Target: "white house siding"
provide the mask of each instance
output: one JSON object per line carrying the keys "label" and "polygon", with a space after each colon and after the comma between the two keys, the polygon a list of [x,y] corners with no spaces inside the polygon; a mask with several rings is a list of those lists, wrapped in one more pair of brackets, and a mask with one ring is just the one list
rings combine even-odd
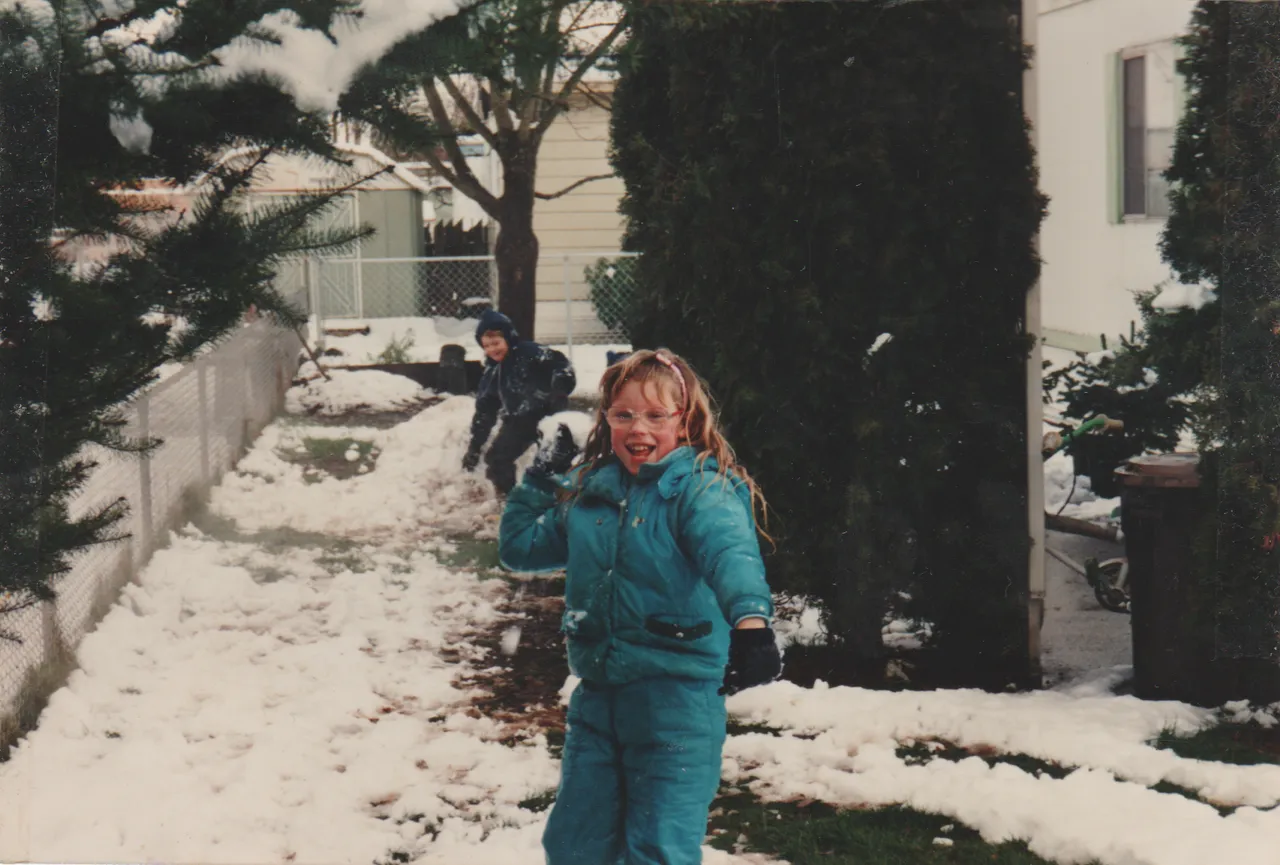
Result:
{"label": "white house siding", "polygon": [[[1172,276],[1157,251],[1164,220],[1151,218],[1120,219],[1120,51],[1179,37],[1187,31],[1195,0],[1040,0],[1036,57],[1039,157],[1042,190],[1051,198],[1041,237],[1043,323],[1051,342],[1083,344],[1070,334],[1096,338],[1105,333],[1111,341],[1141,319],[1132,292],[1147,290]],[[1147,66],[1147,107],[1149,126],[1173,121],[1180,105],[1182,87],[1170,71],[1172,55]]]}
{"label": "white house siding", "polygon": [[[566,298],[565,254],[612,252],[620,248],[624,222],[617,208],[625,187],[618,177],[589,182],[554,200],[538,200],[534,213],[534,229],[540,243],[541,261],[537,276],[538,292],[537,330],[539,339],[557,341],[565,338]],[[609,173],[612,169],[608,161],[609,131],[609,111],[593,103],[581,99],[570,111],[556,119],[547,132],[539,153],[537,191],[552,194],[585,177]],[[573,332],[581,339],[601,329],[592,312],[583,270],[597,259],[596,255],[576,255],[568,257],[567,292],[573,299]]]}

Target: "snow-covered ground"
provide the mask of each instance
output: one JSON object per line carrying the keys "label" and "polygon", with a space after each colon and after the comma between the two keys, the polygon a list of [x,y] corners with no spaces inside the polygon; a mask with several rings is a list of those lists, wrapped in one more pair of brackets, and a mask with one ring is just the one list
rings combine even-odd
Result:
{"label": "snow-covered ground", "polygon": [[[400,347],[404,362],[439,362],[441,346],[455,344],[465,347],[467,360],[483,361],[484,355],[474,337],[478,319],[458,319],[446,317],[403,317],[353,320],[327,320],[326,328],[352,330],[368,328],[369,332],[325,336],[325,349],[341,353],[323,358],[325,365],[359,365],[375,363],[392,344]],[[631,346],[621,344],[599,345],[550,345],[573,359],[577,381],[574,396],[590,396],[597,393],[601,376],[607,367],[607,352],[629,351]]]}
{"label": "snow-covered ground", "polygon": [[323,416],[335,416],[354,411],[383,412],[397,412],[413,406],[429,398],[431,393],[407,377],[375,370],[355,371],[337,369],[326,372],[328,379],[318,374],[302,386],[290,389],[286,396],[286,411],[295,414],[313,414]]}
{"label": "snow-covered ground", "polygon": [[[481,477],[459,468],[473,402],[454,396],[390,430],[274,423],[212,497],[213,523],[175,535],[78,650],[79,668],[0,771],[0,860],[264,863],[373,863],[391,855],[424,865],[527,865],[540,861],[538,842],[545,815],[518,805],[554,788],[558,768],[543,737],[476,716],[461,674],[497,663],[469,645],[471,634],[502,621],[503,582],[440,564],[431,549],[447,549],[451,533],[493,534],[497,504]],[[776,683],[731,697],[730,710],[738,719],[783,728],[781,736],[732,736],[725,751],[724,776],[768,799],[804,797],[845,805],[905,804],[971,825],[993,842],[1017,837],[1054,862],[1114,865],[1263,865],[1280,861],[1280,767],[1230,765],[1186,759],[1148,744],[1164,730],[1194,731],[1217,722],[1212,711],[1110,695],[1119,672],[1104,669],[1087,681],[1053,691],[1014,695],[962,691],[901,693]],[[371,472],[344,480],[311,478],[279,454],[303,436],[372,442],[378,454]],[[897,747],[938,741],[992,753],[1025,754],[1076,769],[1062,780],[978,759],[925,761],[897,753]],[[817,613],[797,601],[788,638],[815,639]],[[1192,799],[1150,789],[1163,780],[1236,810],[1228,816]],[[705,865],[743,865],[768,859],[706,851]]]}
{"label": "snow-covered ground", "polygon": [[357,320],[329,319],[325,321],[326,330],[355,330],[368,329],[369,333],[325,334],[324,349],[340,352],[340,356],[327,358],[331,361],[356,365],[372,363],[394,343],[402,348],[406,355],[406,362],[439,362],[441,346],[455,344],[464,346],[467,360],[484,360],[484,355],[474,336],[479,319],[460,319],[443,317],[406,317],[361,319]]}
{"label": "snow-covered ground", "polygon": [[[919,810],[946,815],[978,830],[988,842],[1025,839],[1032,851],[1055,862],[1170,865],[1211,865],[1215,863],[1276,863],[1280,855],[1280,765],[1240,766],[1187,759],[1146,744],[1164,729],[1191,731],[1213,723],[1212,713],[1176,703],[1147,702],[1090,691],[995,695],[976,691],[890,692],[843,688],[803,689],[789,683],[779,683],[733,696],[729,710],[741,719],[787,728],[793,735],[778,737],[755,733],[732,737],[726,747],[724,775],[730,782],[756,778],[746,785],[766,799],[806,798],[847,805],[907,804]],[[1005,753],[1020,753],[1078,768],[1060,781],[1006,764],[989,765],[980,758],[921,761],[896,754],[897,746],[936,741]],[[1212,806],[1149,788],[1164,780],[1219,804],[1242,806],[1225,818]]]}

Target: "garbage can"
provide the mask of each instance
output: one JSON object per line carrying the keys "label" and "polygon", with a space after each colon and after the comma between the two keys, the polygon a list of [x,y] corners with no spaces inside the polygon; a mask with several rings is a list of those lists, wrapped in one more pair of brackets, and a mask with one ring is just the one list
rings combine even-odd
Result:
{"label": "garbage can", "polygon": [[1135,694],[1144,699],[1170,699],[1202,704],[1213,704],[1213,610],[1204,582],[1207,576],[1195,573],[1191,547],[1200,515],[1198,453],[1176,453],[1134,457],[1116,471],[1122,486],[1121,518],[1128,564]]}
{"label": "garbage can", "polygon": [[451,394],[464,394],[469,392],[465,357],[466,351],[464,347],[456,344],[446,344],[441,347],[437,383],[437,390]]}

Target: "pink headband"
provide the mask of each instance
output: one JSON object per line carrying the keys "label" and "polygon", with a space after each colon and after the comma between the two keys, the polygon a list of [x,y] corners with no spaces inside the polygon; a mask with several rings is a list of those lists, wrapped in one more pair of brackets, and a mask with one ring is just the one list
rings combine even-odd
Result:
{"label": "pink headband", "polygon": [[655,352],[654,356],[660,362],[673,371],[680,384],[682,392],[682,398],[681,405],[685,407],[688,403],[688,392],[686,382],[682,373],[669,356],[662,352]]}

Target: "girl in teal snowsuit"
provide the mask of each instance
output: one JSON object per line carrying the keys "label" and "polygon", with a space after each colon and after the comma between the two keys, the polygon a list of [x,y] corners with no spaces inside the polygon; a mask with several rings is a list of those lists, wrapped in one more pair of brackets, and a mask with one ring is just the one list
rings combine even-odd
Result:
{"label": "girl in teal snowsuit", "polygon": [[582,680],[570,699],[560,785],[543,839],[548,865],[698,865],[710,806],[718,787],[726,718],[723,693],[766,682],[780,674],[780,659],[769,623],[773,610],[757,537],[754,503],[764,505],[754,484],[720,434],[704,386],[684,361],[668,352],[639,351],[610,367],[603,376],[601,407],[578,468],[568,471],[578,453],[566,428],[541,450],[521,483],[510,493],[500,527],[500,554],[505,566],[523,571],[567,568],[563,623],[571,671]]}

